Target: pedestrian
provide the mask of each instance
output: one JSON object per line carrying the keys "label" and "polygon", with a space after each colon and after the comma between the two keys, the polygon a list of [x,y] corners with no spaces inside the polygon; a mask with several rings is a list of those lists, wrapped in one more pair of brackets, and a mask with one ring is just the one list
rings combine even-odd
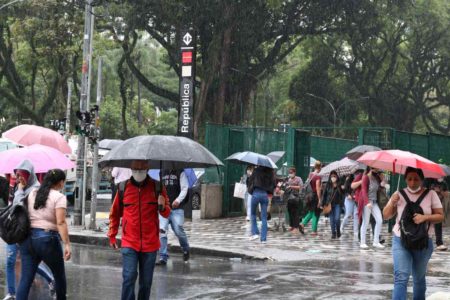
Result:
{"label": "pedestrian", "polygon": [[189,244],[187,236],[184,229],[184,206],[187,201],[187,196],[189,185],[187,176],[183,170],[167,169],[161,171],[161,176],[163,184],[167,192],[171,209],[169,216],[159,215],[160,242],[160,246],[159,250],[160,258],[158,265],[166,265],[169,257],[168,250],[168,236],[169,224],[177,237],[181,248],[182,248],[184,262],[188,262],[190,257],[189,250]]}
{"label": "pedestrian", "polygon": [[358,237],[359,228],[359,224],[357,206],[355,198],[355,193],[351,187],[351,184],[357,175],[363,171],[359,170],[355,174],[347,175],[344,185],[345,200],[344,201],[345,211],[345,215],[342,222],[340,230],[342,235],[343,231],[344,233],[345,226],[348,222],[351,217],[353,220],[353,231],[354,237]]}
{"label": "pedestrian", "polygon": [[158,205],[162,206],[159,212],[163,217],[168,217],[170,213],[170,208],[166,191],[163,188],[157,196],[157,183],[148,176],[148,165],[146,161],[134,160],[131,164],[132,177],[125,182],[123,193],[119,192],[117,193],[112,206],[109,217],[110,221],[108,235],[110,242],[110,246],[115,249],[119,249],[117,244],[116,237],[121,218],[122,220],[122,241],[121,245],[122,261],[122,300],[135,300],[135,285],[139,269],[139,285],[138,300],[148,300],[150,297],[154,268],[157,252],[160,246],[159,233]]}
{"label": "pedestrian", "polygon": [[[69,260],[71,256],[71,250],[66,219],[67,197],[60,192],[64,187],[66,176],[63,170],[57,169],[47,171],[42,183],[38,189],[34,189],[29,193],[27,202],[31,228],[30,235],[26,240],[19,245],[22,263],[20,280],[17,293],[17,299],[27,300],[29,292],[39,265],[43,261],[50,269],[55,277],[55,281],[54,285],[57,299],[66,299],[66,281],[64,264],[64,260]],[[22,190],[24,185],[23,178],[26,176],[20,172],[16,172],[17,179],[19,180],[19,186],[18,191]],[[61,246],[61,238],[64,244],[64,253]]]}
{"label": "pedestrian", "polygon": [[360,200],[361,202],[357,204],[362,206],[362,222],[360,232],[360,236],[361,240],[360,245],[360,249],[367,249],[369,248],[366,243],[367,228],[370,222],[370,215],[374,217],[376,223],[373,235],[373,248],[383,249],[386,247],[380,243],[380,236],[383,220],[380,208],[379,207],[377,199],[378,190],[384,183],[384,178],[379,170],[375,168],[367,167],[366,173],[362,178]]}
{"label": "pedestrian", "polygon": [[[395,192],[391,197],[383,212],[384,219],[390,219],[396,215],[396,222],[393,230],[394,234],[392,242],[392,249],[394,273],[394,287],[392,297],[393,300],[407,300],[407,287],[410,275],[412,274],[413,280],[413,299],[425,299],[426,285],[426,275],[427,265],[433,251],[433,243],[430,237],[432,235],[434,226],[429,225],[439,223],[444,220],[442,205],[436,192],[432,190],[428,190],[422,187],[424,178],[423,171],[419,169],[408,167],[404,175],[407,187],[402,192]],[[421,198],[419,206],[424,212],[414,214],[409,221],[414,223],[417,226],[423,223],[428,224],[425,229],[428,234],[425,238],[424,247],[414,247],[418,249],[412,250],[407,243],[403,244],[405,237],[401,232],[400,227],[400,222],[406,218],[403,213],[406,207],[411,207],[412,205],[407,203],[404,196],[409,197],[409,201],[415,203]]]}
{"label": "pedestrian", "polygon": [[[441,251],[446,251],[448,247],[444,245],[443,238],[443,222],[439,222],[441,223],[435,223],[434,226],[435,228],[436,250]],[[441,202],[442,206],[443,206],[445,200],[444,197],[444,192],[441,183],[436,182],[436,183],[431,184],[430,188],[436,192]]]}
{"label": "pedestrian", "polygon": [[343,205],[344,192],[340,184],[338,175],[336,171],[331,171],[323,194],[322,206],[324,206],[331,203],[331,210],[329,214],[331,230],[332,234],[332,239],[340,238],[341,234],[340,227],[340,218],[342,203]]}
{"label": "pedestrian", "polygon": [[[268,195],[273,193],[276,184],[274,171],[270,168],[261,166],[257,166],[254,170],[249,180],[249,192],[252,196],[251,207],[251,234],[250,240],[255,240],[260,238],[261,243],[265,244],[267,241],[267,213],[269,201],[269,197]],[[262,227],[261,225],[261,231],[258,230],[256,219],[256,214],[258,205],[260,205]]]}
{"label": "pedestrian", "polygon": [[320,203],[319,199],[321,199],[322,195],[321,178],[319,174],[321,170],[322,166],[321,162],[317,160],[314,165],[314,171],[309,174],[308,178],[310,181],[311,188],[313,192],[310,196],[305,199],[308,212],[300,225],[300,231],[304,232],[304,227],[308,224],[311,219],[312,221],[312,231],[311,236],[317,236],[317,232],[319,219],[321,211],[320,207]]}
{"label": "pedestrian", "polygon": [[[248,192],[248,187],[244,197],[245,201],[246,211],[246,221],[249,222],[250,222],[251,216],[251,196]],[[251,175],[252,175],[254,168],[254,166],[252,165],[248,165],[246,169],[246,173],[244,175],[242,179],[242,183],[246,184],[247,188],[249,185],[249,180]]]}
{"label": "pedestrian", "polygon": [[296,168],[293,166],[291,166],[288,171],[288,176],[287,180],[285,184],[285,194],[288,194],[287,200],[288,198],[287,206],[289,217],[290,227],[289,231],[295,234],[299,233],[299,222],[300,224],[299,215],[299,193],[302,188],[303,184],[302,179],[298,176],[296,176]]}
{"label": "pedestrian", "polygon": [[112,193],[111,202],[113,202],[116,194],[117,192],[117,187],[119,183],[128,180],[131,176],[131,169],[128,168],[114,167],[111,172],[111,176],[113,180],[113,184],[111,186]]}

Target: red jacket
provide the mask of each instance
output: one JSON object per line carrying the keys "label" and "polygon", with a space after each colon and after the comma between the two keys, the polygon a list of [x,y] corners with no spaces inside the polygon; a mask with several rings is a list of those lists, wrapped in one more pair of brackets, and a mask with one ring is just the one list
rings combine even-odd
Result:
{"label": "red jacket", "polygon": [[[121,247],[131,248],[139,252],[153,252],[158,250],[160,246],[159,235],[159,228],[158,205],[157,199],[155,196],[155,182],[148,177],[144,181],[141,185],[132,179],[128,180],[125,189],[123,199],[123,205],[120,205],[119,192],[116,193],[109,217],[110,221],[108,235],[111,244],[116,243],[116,237],[121,217],[122,219],[122,240]],[[169,200],[164,187],[161,194],[166,200],[164,211],[159,213],[166,218],[170,215],[170,209]]]}

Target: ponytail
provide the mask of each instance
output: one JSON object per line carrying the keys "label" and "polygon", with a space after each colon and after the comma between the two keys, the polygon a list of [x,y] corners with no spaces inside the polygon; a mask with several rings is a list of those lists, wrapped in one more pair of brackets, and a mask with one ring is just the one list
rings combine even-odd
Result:
{"label": "ponytail", "polygon": [[54,170],[49,170],[46,174],[37,192],[36,199],[34,204],[34,208],[35,210],[46,207],[46,204],[51,188],[56,184],[62,180],[65,180],[66,178],[65,172],[59,169],[52,169]]}

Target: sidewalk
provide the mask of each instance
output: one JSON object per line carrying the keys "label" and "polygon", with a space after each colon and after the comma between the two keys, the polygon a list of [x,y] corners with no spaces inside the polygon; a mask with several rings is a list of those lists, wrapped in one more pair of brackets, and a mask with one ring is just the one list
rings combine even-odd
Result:
{"label": "sidewalk", "polygon": [[[269,228],[267,244],[262,244],[258,241],[249,241],[248,236],[250,228],[244,217],[213,219],[204,220],[198,218],[198,211],[194,211],[194,219],[185,221],[185,229],[188,236],[192,254],[265,260],[286,261],[294,261],[326,259],[345,260],[355,256],[383,262],[392,262],[391,251],[391,238],[387,231],[387,224],[383,225],[382,235],[386,242],[386,250],[360,250],[358,241],[354,239],[350,223],[347,230],[339,240],[331,240],[330,227],[322,216],[319,223],[319,236],[313,237],[307,233],[304,235],[272,230],[273,220],[269,221]],[[72,242],[93,245],[108,246],[109,242],[106,236],[108,217],[108,213],[97,213],[97,225],[102,231],[83,230],[79,227],[70,226],[69,231]],[[170,229],[169,238],[169,246],[172,252],[180,252],[178,240]],[[444,252],[436,251],[431,260],[444,261],[449,257],[450,251]],[[450,238],[450,230],[444,228],[444,240],[449,246]],[[368,245],[372,239],[368,236]],[[90,216],[86,216],[87,224]]]}

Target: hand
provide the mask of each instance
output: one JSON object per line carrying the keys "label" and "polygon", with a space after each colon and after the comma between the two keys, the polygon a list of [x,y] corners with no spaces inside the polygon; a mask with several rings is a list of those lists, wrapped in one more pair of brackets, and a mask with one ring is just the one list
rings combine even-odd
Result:
{"label": "hand", "polygon": [[180,206],[179,202],[175,200],[172,204],[172,208],[176,209],[177,208]]}
{"label": "hand", "polygon": [[425,215],[419,214],[415,213],[413,219],[416,224],[420,224],[426,221],[427,221],[427,217]]}
{"label": "hand", "polygon": [[112,243],[110,243],[110,247],[114,249],[114,250],[118,250],[119,248],[116,242]]}
{"label": "hand", "polygon": [[398,202],[400,198],[399,195],[398,191],[394,193],[391,198],[392,202],[392,204],[396,205]]}
{"label": "hand", "polygon": [[368,203],[366,206],[370,209],[372,209],[372,203]]}
{"label": "hand", "polygon": [[158,205],[163,205],[164,208],[165,206],[165,198],[161,195],[159,195],[158,198]]}
{"label": "hand", "polygon": [[70,260],[71,256],[71,249],[70,244],[65,244],[64,251],[64,260],[66,261]]}
{"label": "hand", "polygon": [[19,182],[18,187],[18,189],[23,190],[24,190],[24,189],[26,185],[23,181],[23,180],[22,178]]}

